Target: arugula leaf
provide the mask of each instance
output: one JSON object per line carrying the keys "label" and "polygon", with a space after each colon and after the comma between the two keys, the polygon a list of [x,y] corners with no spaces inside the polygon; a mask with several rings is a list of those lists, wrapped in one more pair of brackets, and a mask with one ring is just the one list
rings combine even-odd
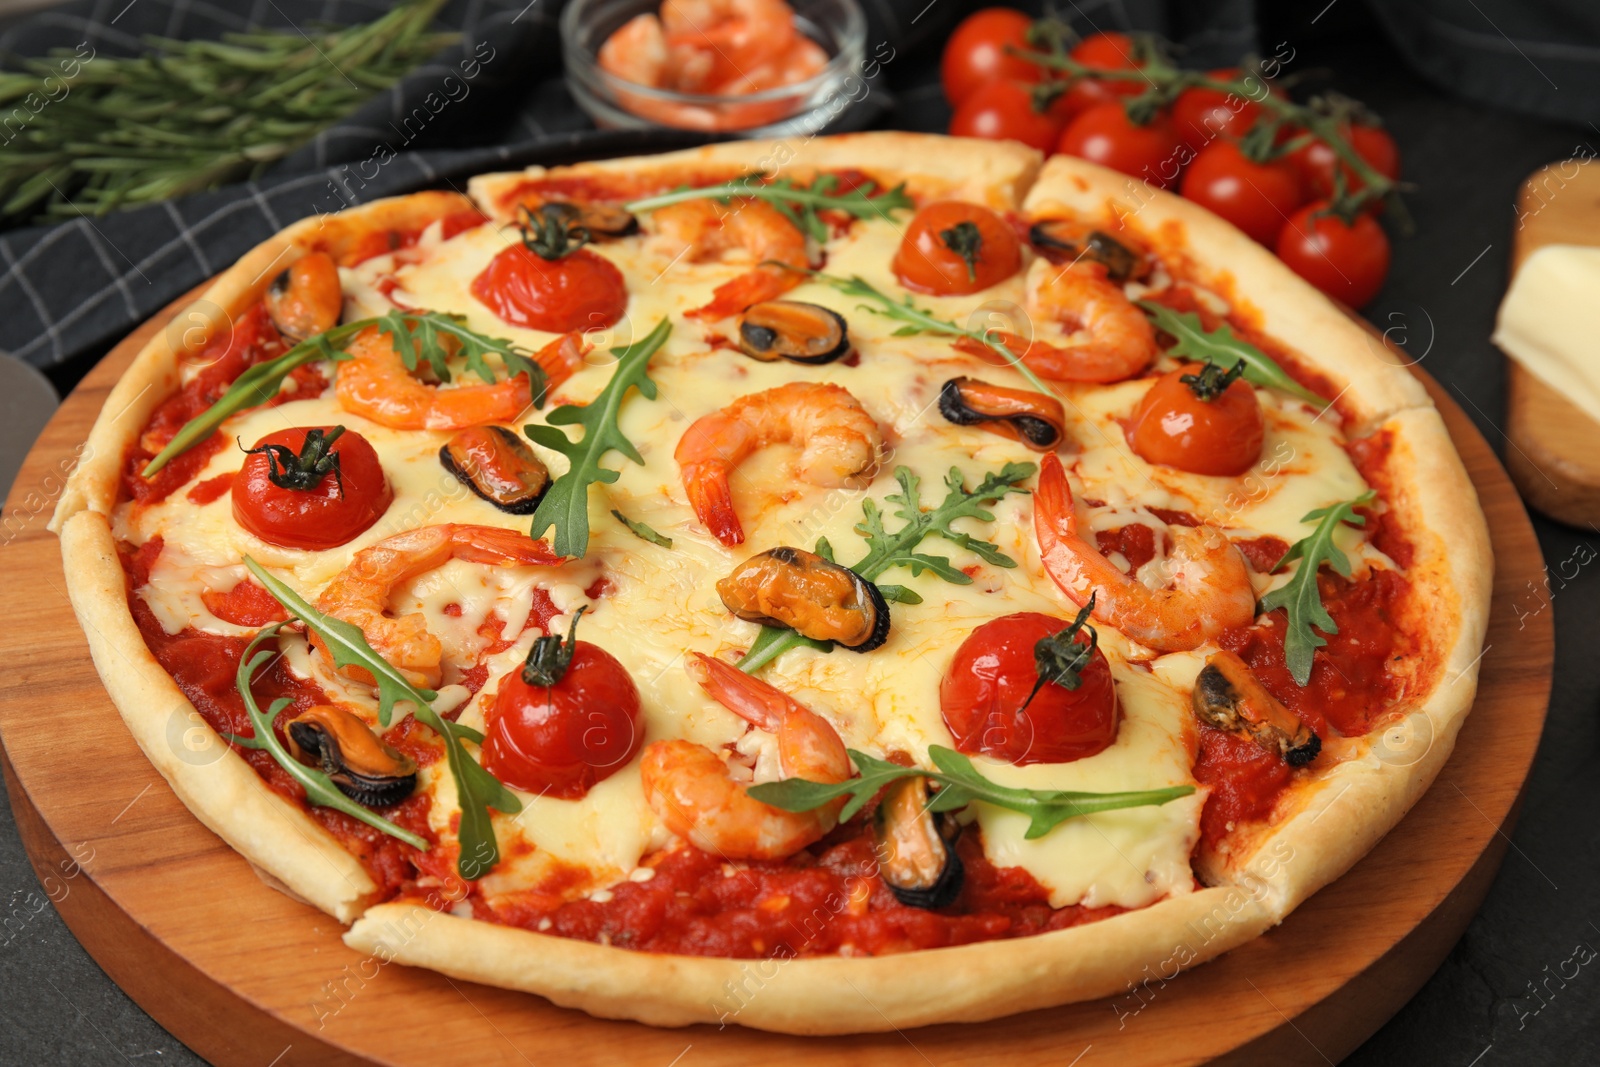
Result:
{"label": "arugula leaf", "polygon": [[1354,508],[1371,503],[1377,496],[1373,489],[1354,499],[1311,511],[1302,518],[1302,522],[1319,521],[1312,533],[1294,544],[1271,569],[1275,571],[1290,560],[1302,560],[1287,584],[1261,598],[1259,609],[1264,614],[1280,607],[1286,608],[1285,661],[1297,685],[1304,687],[1309,682],[1315,649],[1326,645],[1326,639],[1312,630],[1313,625],[1330,635],[1339,633],[1337,625],[1323,605],[1317,581],[1317,572],[1324,561],[1345,579],[1352,576],[1351,564],[1344,552],[1334,544],[1334,534],[1342,521],[1357,526],[1365,525],[1365,517],[1354,512]]}
{"label": "arugula leaf", "polygon": [[890,219],[895,210],[915,210],[915,204],[906,192],[904,183],[883,191],[875,182],[867,181],[848,192],[838,193],[839,180],[836,175],[820,174],[807,186],[790,179],[767,180],[763,174],[757,172],[717,185],[696,188],[686,187],[626,204],[626,209],[633,212],[645,212],[684,201],[711,198],[726,202],[735,198],[760,199],[771,204],[807,235],[820,243],[828,240],[829,230],[817,212],[824,210],[836,210],[861,219],[879,218]]}
{"label": "arugula leaf", "polygon": [[373,650],[359,628],[320,612],[248,556],[243,557],[248,570],[289,613],[299,619],[327,645],[336,665],[357,665],[370,673],[380,686],[380,724],[387,725],[394,702],[403,699],[412,702],[414,718],[437,733],[445,742],[447,763],[455,783],[460,810],[458,871],[464,879],[473,880],[492,869],[499,861],[498,846],[488,808],[512,815],[522,811],[522,804],[507,787],[478,764],[460,743],[464,738],[481,744],[481,734],[445,721],[430,705],[437,693],[411,684],[401,673]]}
{"label": "arugula leaf", "polygon": [[[990,564],[1010,568],[1018,564],[993,544],[950,528],[955,520],[968,517],[987,523],[995,519],[984,507],[1014,492],[1025,492],[1018,487],[1037,470],[1033,463],[1007,463],[999,472],[990,472],[974,490],[966,490],[960,469],[952,467],[946,477],[947,495],[934,510],[922,509],[919,490],[920,480],[908,467],[898,467],[894,474],[902,489],[886,497],[886,502],[898,505],[892,513],[905,524],[891,533],[884,524],[882,511],[871,497],[863,501],[864,520],[854,528],[867,540],[868,553],[850,569],[871,582],[893,566],[909,567],[914,577],[928,570],[952,584],[967,585],[974,580],[945,557],[916,551],[923,539],[934,534],[973,552]],[[765,626],[737,666],[746,673],[754,673],[790,648],[806,646],[828,652],[833,645],[808,639],[791,630]],[[878,587],[886,598],[916,604],[921,599],[912,591],[893,585]],[[819,540],[816,552],[832,561],[833,547]]]}
{"label": "arugula leaf", "polygon": [[1223,324],[1211,331],[1204,330],[1198,314],[1180,312],[1151,300],[1138,300],[1137,304],[1152,320],[1156,326],[1176,339],[1177,344],[1167,350],[1170,355],[1187,356],[1198,361],[1229,367],[1242,362],[1244,378],[1257,385],[1286,392],[1316,406],[1320,411],[1330,402],[1296,382],[1273,360],[1253,344],[1236,336],[1229,325]]}
{"label": "arugula leaf", "polygon": [[[671,322],[664,317],[648,335],[628,346],[610,349],[619,358],[613,377],[597,398],[588,405],[563,405],[550,412],[544,425],[527,424],[523,431],[533,442],[569,457],[569,470],[553,481],[534,514],[530,534],[535,540],[554,525],[553,549],[560,556],[581,557],[586,551],[589,537],[588,489],[594,482],[614,483],[621,472],[599,465],[606,452],[616,450],[639,465],[645,461],[618,426],[619,410],[630,388],[636,388],[646,399],[655,400],[657,385],[646,375],[649,360],[671,334]],[[585,431],[581,440],[573,443],[558,426],[581,425]]]}
{"label": "arugula leaf", "polygon": [[321,360],[344,361],[351,357],[339,347],[367,327],[378,326],[381,332],[392,336],[407,370],[416,371],[420,355],[442,382],[451,380],[440,338],[446,334],[455,338],[467,360],[467,368],[492,384],[497,379],[483,359],[488,352],[501,356],[510,376],[527,373],[535,407],[542,407],[548,379],[541,367],[507,341],[488,338],[463,326],[460,317],[438,313],[411,313],[394,310],[381,317],[366,318],[341,325],[301,342],[279,356],[246,369],[214,404],[185,424],[170,441],[143,469],[140,476],[150,478],[173,459],[209,437],[226,419],[240,411],[266,403],[277,395],[284,379],[297,367]]}
{"label": "arugula leaf", "polygon": [[259,631],[242,654],[236,673],[236,685],[254,730],[254,737],[247,737],[224,733],[223,737],[231,743],[250,749],[264,750],[293,778],[305,789],[309,803],[334,808],[425,853],[431,846],[427,840],[377,815],[369,809],[353,801],[337,788],[329,777],[321,770],[305,766],[288,753],[274,732],[274,723],[278,715],[293,702],[288,698],[278,698],[262,713],[249,684],[259,669],[279,654],[259,647],[269,640],[275,639],[284,624],[278,623]]}
{"label": "arugula leaf", "polygon": [[1193,785],[1131,792],[1097,793],[1022,789],[998,785],[980,775],[967,757],[951,749],[935,745],[928,750],[937,770],[900,766],[853,749],[848,752],[861,774],[842,783],[821,783],[795,778],[751,786],[747,791],[752,798],[785,811],[800,812],[812,810],[845,796],[849,799],[838,815],[841,823],[855,816],[882,788],[900,779],[925,777],[942,785],[929,804],[929,810],[939,812],[957,811],[978,800],[1030,816],[1026,839],[1039,838],[1065,820],[1098,812],[1141,806],[1158,806],[1194,793]]}
{"label": "arugula leaf", "polygon": [[641,539],[669,550],[674,546],[671,538],[661,534],[648,525],[640,521],[630,519],[618,510],[614,508],[610,513],[632,533]]}

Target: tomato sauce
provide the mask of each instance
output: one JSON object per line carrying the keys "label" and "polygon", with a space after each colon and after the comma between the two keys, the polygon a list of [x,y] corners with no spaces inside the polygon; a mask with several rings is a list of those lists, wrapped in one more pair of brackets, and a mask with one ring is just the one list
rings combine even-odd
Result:
{"label": "tomato sauce", "polygon": [[934,910],[901,905],[878,874],[873,846],[858,819],[786,862],[733,865],[688,845],[647,857],[643,865],[655,873],[647,882],[625,881],[599,896],[563,902],[556,893],[573,885],[550,886],[490,902],[474,897],[477,917],[570,938],[653,952],[744,958],[832,955],[845,951],[876,955],[1042,933],[1107,918],[1123,911],[1120,907],[1051,909],[1047,891],[1024,869],[995,867],[986,859],[976,830],[968,829],[957,846],[966,874],[961,894],[950,907]]}
{"label": "tomato sauce", "polygon": [[1290,545],[1280,538],[1268,534],[1253,539],[1234,541],[1235,545],[1245,557],[1252,568],[1259,573],[1270,573],[1288,550]]}
{"label": "tomato sauce", "polygon": [[287,612],[267,590],[252,579],[246,578],[237,583],[233,588],[225,592],[207,589],[202,594],[202,600],[208,610],[219,619],[240,626],[262,627],[288,618]]}
{"label": "tomato sauce", "polygon": [[1197,781],[1212,788],[1201,815],[1201,847],[1212,847],[1238,824],[1268,818],[1282,789],[1287,787],[1295,774],[1277,754],[1266,750],[1249,738],[1209,727],[1201,727],[1199,752],[1193,772]]}

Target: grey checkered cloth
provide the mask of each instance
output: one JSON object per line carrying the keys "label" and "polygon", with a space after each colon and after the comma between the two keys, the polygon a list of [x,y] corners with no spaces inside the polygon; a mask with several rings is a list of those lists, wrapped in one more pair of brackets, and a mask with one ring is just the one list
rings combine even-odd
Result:
{"label": "grey checkered cloth", "polygon": [[[100,217],[0,234],[0,349],[38,366],[52,366],[99,351],[182,293],[233,263],[253,246],[301,217],[425,187],[464,188],[466,176],[488,170],[685,146],[695,139],[669,132],[650,135],[596,131],[563,86],[557,23],[562,0],[455,0],[440,13],[439,26],[461,31],[462,41],[273,167],[259,180]],[[214,38],[232,30],[367,22],[389,8],[378,0],[259,0],[221,5],[197,0],[80,0],[37,14],[0,36],[0,57],[43,56],[52,48],[74,49],[86,42],[101,54],[136,54],[147,34],[183,39]],[[937,87],[938,46],[959,18],[978,5],[967,0],[865,0],[869,55],[885,44],[903,57],[884,65],[883,82],[840,119],[846,129],[874,122],[906,129],[942,130],[949,116]],[[1254,45],[1250,0],[1080,0],[1067,8],[1082,31],[1141,26],[1190,43],[1194,61],[1215,64],[1236,57]],[[454,86],[437,114],[422,105],[430,94]],[[465,97],[461,63],[481,60]],[[888,84],[911,87],[897,96]]]}

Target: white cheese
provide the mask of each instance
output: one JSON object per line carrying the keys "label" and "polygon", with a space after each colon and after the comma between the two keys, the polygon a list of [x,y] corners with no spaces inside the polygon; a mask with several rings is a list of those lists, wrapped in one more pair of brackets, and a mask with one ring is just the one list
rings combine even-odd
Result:
{"label": "white cheese", "polygon": [[1600,420],[1600,302],[1594,298],[1600,290],[1600,247],[1549,244],[1531,253],[1518,269],[1501,304],[1492,340],[1520,365],[1569,400],[1594,419]]}

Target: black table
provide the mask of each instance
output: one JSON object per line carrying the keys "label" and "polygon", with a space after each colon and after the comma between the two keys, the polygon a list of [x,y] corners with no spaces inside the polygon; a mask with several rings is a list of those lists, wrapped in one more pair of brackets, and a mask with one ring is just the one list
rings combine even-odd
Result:
{"label": "black table", "polygon": [[[1600,567],[1587,566],[1574,578],[1527,591],[1525,608],[1556,613],[1556,677],[1549,717],[1508,855],[1479,916],[1436,974],[1410,1004],[1345,1062],[1356,1065],[1403,1063],[1488,1067],[1498,1064],[1600,1064],[1600,795],[1586,766],[1599,757],[1600,654]],[[1600,150],[1600,128],[1567,128],[1503,114],[1451,98],[1408,72],[1355,3],[1346,2],[1312,24],[1319,3],[1292,14],[1269,15],[1261,40],[1269,53],[1281,39],[1296,48],[1295,69],[1329,68],[1334,84],[1358,95],[1384,116],[1401,149],[1417,233],[1397,239],[1389,285],[1366,313],[1453,393],[1491,442],[1503,452],[1503,358],[1488,342],[1496,307],[1506,286],[1516,187],[1538,165],[1572,156],[1581,144]],[[62,924],[28,865],[7,809],[0,827],[0,1063],[197,1064],[201,1061],[139,1009],[97,967]],[[945,116],[936,85],[936,56],[907,56],[906,69],[922,72],[898,86],[911,125],[939,130]],[[1595,558],[1600,531],[1566,527],[1535,517],[1535,528],[1552,571],[1564,561]]]}

